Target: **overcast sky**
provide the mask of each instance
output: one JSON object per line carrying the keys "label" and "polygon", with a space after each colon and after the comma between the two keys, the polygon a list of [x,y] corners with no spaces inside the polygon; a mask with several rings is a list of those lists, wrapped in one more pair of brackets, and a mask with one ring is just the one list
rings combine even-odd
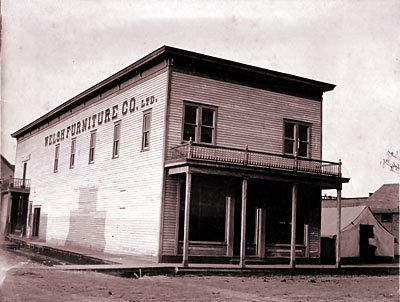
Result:
{"label": "overcast sky", "polygon": [[400,149],[400,1],[224,1],[154,1],[124,0],[116,1],[2,0],[2,45],[1,152],[14,164],[16,140],[10,138],[10,134],[69,99],[163,45],[168,45],[278,71],[336,84],[335,90],[324,94],[323,113],[323,159],[336,161],[341,157],[345,176],[351,178],[350,183],[344,185],[343,196],[366,196],[385,183],[400,182],[400,176],[381,166],[381,162],[388,150],[395,151]]}

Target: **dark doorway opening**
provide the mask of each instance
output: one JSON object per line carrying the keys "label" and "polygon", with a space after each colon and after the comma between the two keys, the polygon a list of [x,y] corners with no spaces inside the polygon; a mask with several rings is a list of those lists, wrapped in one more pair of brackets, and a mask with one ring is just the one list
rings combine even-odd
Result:
{"label": "dark doorway opening", "polygon": [[11,221],[11,228],[10,233],[12,234],[25,236],[26,234],[26,224],[28,205],[27,198],[23,195],[13,195],[12,198]]}
{"label": "dark doorway opening", "polygon": [[33,219],[32,236],[34,237],[38,237],[39,235],[40,217],[40,213],[41,209],[40,207],[36,207],[34,208]]}
{"label": "dark doorway opening", "polygon": [[321,264],[335,264],[336,258],[336,234],[333,238],[325,237],[321,237]]}
{"label": "dark doorway opening", "polygon": [[373,225],[365,225],[361,224],[360,227],[360,243],[359,241],[360,247],[359,245],[360,251],[360,256],[361,260],[368,263],[369,262],[373,262],[375,257],[375,251],[376,247],[372,245],[370,245],[370,238],[374,238]]}

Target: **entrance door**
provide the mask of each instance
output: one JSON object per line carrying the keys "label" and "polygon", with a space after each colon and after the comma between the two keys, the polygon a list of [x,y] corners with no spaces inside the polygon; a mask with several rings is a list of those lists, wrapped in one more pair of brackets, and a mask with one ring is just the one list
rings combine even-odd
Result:
{"label": "entrance door", "polygon": [[[246,212],[246,256],[265,257],[265,247],[266,215],[266,195],[265,184],[254,181],[249,183],[248,192],[248,196]],[[234,246],[234,255],[240,255],[241,231],[241,215],[242,209],[241,198],[237,198],[235,203]],[[241,197],[241,191],[236,195]]]}
{"label": "entrance door", "polygon": [[20,235],[25,236],[26,226],[27,212],[28,204],[23,195],[15,195],[12,199],[11,221],[11,233],[16,235]]}
{"label": "entrance door", "polygon": [[369,238],[374,238],[373,225],[365,225],[361,224],[360,227],[360,243],[359,241],[360,247],[359,245],[360,251],[360,257],[363,261],[367,262],[371,262],[374,260],[376,247],[370,245],[369,242]]}
{"label": "entrance door", "polygon": [[41,208],[39,207],[35,207],[34,210],[33,217],[33,221],[32,236],[34,237],[38,237],[39,235],[40,217],[40,212]]}

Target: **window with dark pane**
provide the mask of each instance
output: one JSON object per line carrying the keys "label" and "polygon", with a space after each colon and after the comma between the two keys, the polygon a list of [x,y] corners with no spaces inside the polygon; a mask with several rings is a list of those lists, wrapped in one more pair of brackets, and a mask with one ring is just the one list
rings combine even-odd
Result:
{"label": "window with dark pane", "polygon": [[73,168],[75,166],[75,162],[76,146],[76,139],[74,139],[71,141],[71,145],[70,162],[70,168]]}
{"label": "window with dark pane", "polygon": [[[215,242],[225,242],[226,201],[226,194],[220,187],[209,184],[205,184],[206,180],[204,178],[199,182],[194,182],[192,188],[190,212],[190,216],[189,241]],[[180,192],[179,196],[180,200],[179,217],[179,223],[178,238],[181,242],[184,237],[185,193],[186,189],[183,181],[180,186]]]}
{"label": "window with dark pane", "polygon": [[206,143],[211,143],[213,142],[214,124],[214,112],[216,112],[212,109],[206,108],[202,108],[201,113],[202,116],[201,137],[200,141]]}
{"label": "window with dark pane", "polygon": [[207,143],[211,144],[214,143],[215,129],[215,109],[207,106],[189,104],[185,104],[184,114],[183,141],[189,141],[191,137],[193,142]]}
{"label": "window with dark pane", "polygon": [[89,164],[94,163],[95,146],[96,140],[96,132],[94,131],[92,132],[91,133],[90,138],[89,155]]}
{"label": "window with dark pane", "polygon": [[150,138],[151,120],[151,111],[149,112],[144,113],[143,118],[143,126],[142,145],[142,150],[146,150],[149,149],[150,145]]}
{"label": "window with dark pane", "polygon": [[297,155],[301,157],[309,157],[310,134],[309,133],[311,127],[307,124],[299,122],[287,121],[284,124],[284,144],[283,148],[284,150],[284,154],[294,155],[296,151]]}
{"label": "window with dark pane", "polygon": [[392,217],[392,213],[383,213],[381,219],[382,222],[392,222],[393,218]]}
{"label": "window with dark pane", "polygon": [[287,154],[292,154],[294,153],[295,145],[294,147],[295,137],[295,124],[287,122],[286,121],[284,128],[285,137],[284,140],[284,153]]}
{"label": "window with dark pane", "polygon": [[115,158],[119,156],[120,137],[121,122],[116,122],[114,126],[114,130],[113,147],[113,156],[111,157]]}
{"label": "window with dark pane", "polygon": [[189,105],[185,105],[184,120],[183,140],[188,141],[192,138],[192,141],[196,141],[197,121],[197,107],[195,106]]}
{"label": "window with dark pane", "polygon": [[193,194],[190,212],[190,219],[191,225],[189,229],[189,239],[193,241],[225,242],[225,231],[226,199],[225,192],[220,188],[202,185],[199,188],[193,187]]}
{"label": "window with dark pane", "polygon": [[56,145],[55,150],[54,166],[54,172],[57,172],[58,171],[59,159],[59,151],[60,145]]}
{"label": "window with dark pane", "polygon": [[298,156],[304,157],[308,157],[308,153],[309,147],[308,148],[309,142],[309,128],[308,126],[299,124],[298,127],[298,139],[299,143]]}

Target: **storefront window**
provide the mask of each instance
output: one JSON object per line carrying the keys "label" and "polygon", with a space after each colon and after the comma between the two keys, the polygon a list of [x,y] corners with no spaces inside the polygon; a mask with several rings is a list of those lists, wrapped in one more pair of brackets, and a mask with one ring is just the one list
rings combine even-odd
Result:
{"label": "storefront window", "polygon": [[[189,241],[218,242],[225,242],[225,226],[226,204],[226,200],[225,191],[220,187],[207,185],[198,183],[194,183],[192,186],[191,202],[189,236]],[[185,206],[185,184],[182,182],[180,193],[180,215],[179,240],[183,240],[183,226]]]}
{"label": "storefront window", "polygon": [[[275,189],[270,191],[270,199],[267,204],[266,215],[267,215],[266,238],[266,243],[277,244],[290,244],[291,240],[291,200],[291,185],[280,185],[276,184]],[[300,204],[300,188],[299,190],[296,220],[296,243],[300,244],[304,242],[304,210]]]}

